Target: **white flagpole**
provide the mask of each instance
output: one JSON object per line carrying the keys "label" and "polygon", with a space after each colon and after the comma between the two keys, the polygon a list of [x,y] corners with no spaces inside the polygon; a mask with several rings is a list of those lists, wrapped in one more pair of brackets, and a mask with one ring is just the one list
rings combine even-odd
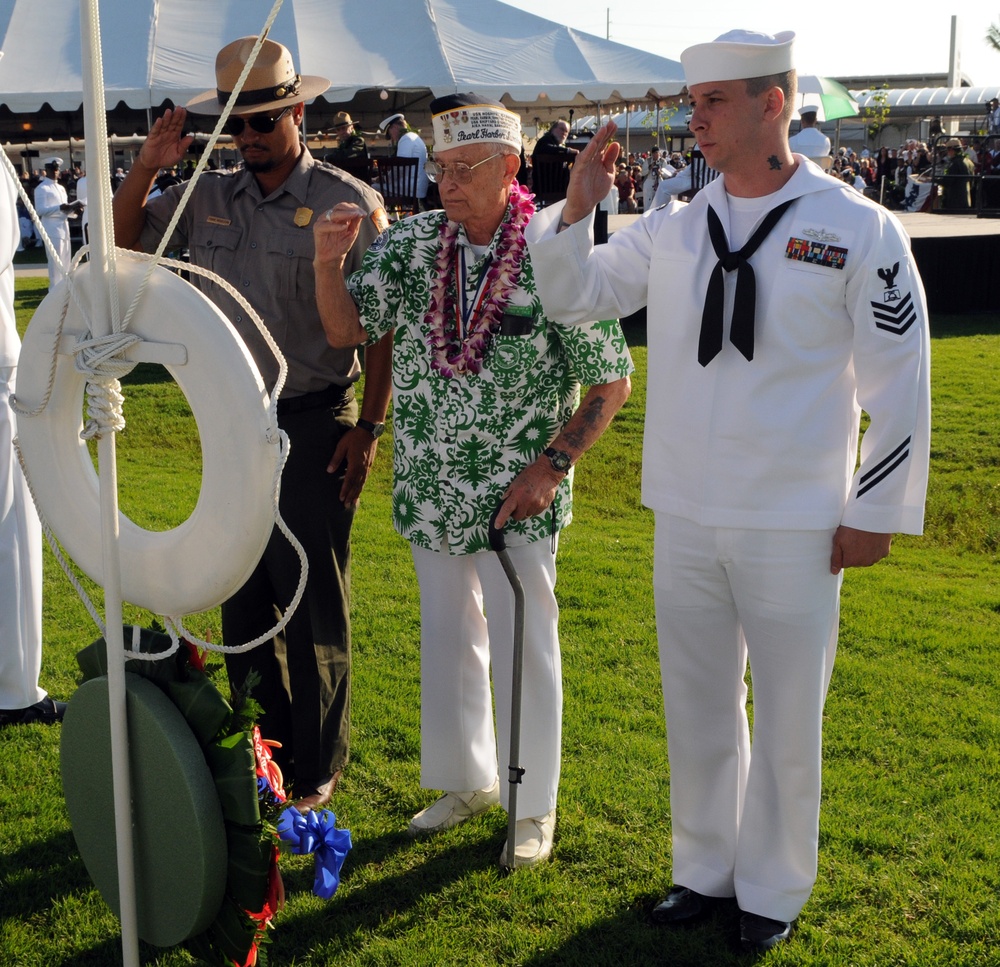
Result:
{"label": "white flagpole", "polygon": [[[139,967],[138,930],[133,844],[133,823],[125,681],[120,559],[119,554],[119,520],[115,432],[112,428],[99,435],[98,446],[110,725],[115,831],[123,960],[124,967]],[[98,0],[81,0],[81,31],[84,72],[83,82],[91,264],[89,268],[91,323],[94,336],[111,335],[119,326],[111,212],[110,168],[105,109]]]}

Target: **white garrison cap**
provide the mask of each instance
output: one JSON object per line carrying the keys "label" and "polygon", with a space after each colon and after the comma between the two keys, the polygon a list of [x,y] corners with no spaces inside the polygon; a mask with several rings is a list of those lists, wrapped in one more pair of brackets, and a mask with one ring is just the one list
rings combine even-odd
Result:
{"label": "white garrison cap", "polygon": [[740,80],[786,72],[794,67],[792,52],[794,31],[783,31],[773,36],[758,32],[743,30],[731,30],[712,42],[695,45],[684,50],[680,56],[688,86],[714,81]]}
{"label": "white garrison cap", "polygon": [[519,149],[522,145],[520,117],[508,109],[502,102],[469,92],[452,94],[435,99],[429,106],[434,134],[433,151],[439,152],[469,144],[482,143],[500,143]]}

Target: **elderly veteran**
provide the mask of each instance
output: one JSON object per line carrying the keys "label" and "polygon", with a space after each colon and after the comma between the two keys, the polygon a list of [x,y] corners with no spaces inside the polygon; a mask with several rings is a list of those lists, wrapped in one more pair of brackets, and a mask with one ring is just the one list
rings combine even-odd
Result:
{"label": "elderly veteran", "polygon": [[[560,765],[562,699],[555,558],[559,531],[570,522],[572,467],[608,425],[629,394],[632,364],[617,321],[565,327],[553,323],[541,310],[522,232],[535,212],[530,197],[516,182],[521,146],[520,119],[498,102],[467,93],[433,101],[434,158],[426,168],[439,187],[444,208],[405,219],[380,236],[346,286],[343,263],[363,214],[343,205],[317,224],[317,295],[331,345],[373,342],[394,329],[394,525],[410,543],[421,594],[421,784],[446,793],[414,817],[408,831],[415,836],[447,829],[508,798],[508,786],[498,782],[498,748],[509,748],[514,599],[498,558],[488,548],[488,522],[493,510],[526,593],[521,754],[525,773],[519,795],[515,843],[506,842],[499,862],[506,867],[530,866],[548,858],[552,850]],[[495,724],[490,684],[491,663],[496,712]],[[580,403],[580,383],[591,386]]]}
{"label": "elderly veteran", "polygon": [[[735,31],[681,53],[693,111],[689,125],[708,164],[722,174],[685,205],[674,203],[649,213],[602,245],[592,245],[588,215],[608,190],[618,152],[609,122],[577,158],[565,203],[542,212],[530,228],[529,247],[545,311],[566,322],[648,308],[649,389],[643,459],[643,500],[655,513],[654,589],[669,751],[674,887],[652,915],[669,925],[691,922],[736,897],[743,945],[758,952],[787,941],[816,880],[823,708],[836,649],[842,569],[872,565],[889,554],[892,532],[921,533],[929,457],[929,345],[924,294],[905,233],[895,217],[788,148],[788,130],[796,84],[791,35]],[[753,689],[753,737],[748,726],[746,668],[749,660]],[[871,417],[858,460],[860,410]]]}
{"label": "elderly veteran", "polygon": [[[357,242],[345,258],[353,269],[386,222],[379,195],[343,171],[314,160],[299,136],[305,101],[329,87],[325,78],[297,75],[288,49],[266,39],[225,126],[244,160],[239,169],[203,173],[169,243],[171,248],[189,247],[193,263],[209,268],[241,292],[260,315],[288,362],[287,380],[277,405],[279,425],[287,432],[291,446],[282,479],[280,509],[286,523],[306,550],[310,572],[304,598],[282,635],[244,654],[226,654],[231,687],[239,690],[253,670],[263,678],[252,694],[263,707],[262,732],[283,744],[275,755],[303,811],[326,804],[348,759],[350,718],[350,532],[357,500],[372,462],[388,404],[391,345],[386,341],[368,349],[362,417],[358,420],[354,386],[362,371],[354,346],[335,350],[328,345],[315,301],[313,224],[316,214],[347,201],[363,212]],[[187,111],[177,107],[155,122],[114,201],[115,232],[120,245],[155,250],[188,184],[177,185],[146,201],[159,169],[179,164],[193,138],[183,135]],[[301,570],[296,552],[276,528],[256,571],[222,608],[224,643],[238,646],[265,634],[293,598]],[[223,47],[216,59],[217,86],[188,103],[189,111],[218,116],[247,62],[256,39],[248,36]],[[217,284],[195,275],[195,283],[220,307],[245,341],[269,389],[278,375],[275,359],[244,310]]]}

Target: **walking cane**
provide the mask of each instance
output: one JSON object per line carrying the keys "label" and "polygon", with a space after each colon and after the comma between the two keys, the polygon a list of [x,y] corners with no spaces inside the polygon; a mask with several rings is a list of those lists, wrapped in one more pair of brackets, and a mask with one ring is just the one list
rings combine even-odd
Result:
{"label": "walking cane", "polygon": [[515,847],[517,790],[525,770],[518,765],[519,759],[522,675],[524,634],[524,592],[519,578],[507,552],[503,531],[497,528],[495,522],[501,506],[497,506],[489,521],[489,540],[492,550],[496,552],[510,584],[514,597],[513,665],[512,669],[511,690],[510,739],[508,773],[509,791],[506,869],[513,870],[515,866]]}

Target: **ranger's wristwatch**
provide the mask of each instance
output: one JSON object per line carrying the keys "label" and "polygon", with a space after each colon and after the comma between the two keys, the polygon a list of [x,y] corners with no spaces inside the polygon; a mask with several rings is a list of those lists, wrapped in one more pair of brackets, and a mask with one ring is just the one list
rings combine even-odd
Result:
{"label": "ranger's wristwatch", "polygon": [[372,435],[373,439],[378,440],[380,436],[384,433],[385,428],[385,424],[382,422],[375,423],[362,418],[357,418],[356,425],[366,430]]}
{"label": "ranger's wristwatch", "polygon": [[555,470],[564,474],[568,472],[572,465],[572,460],[569,454],[564,451],[548,447],[542,452],[548,459]]}

